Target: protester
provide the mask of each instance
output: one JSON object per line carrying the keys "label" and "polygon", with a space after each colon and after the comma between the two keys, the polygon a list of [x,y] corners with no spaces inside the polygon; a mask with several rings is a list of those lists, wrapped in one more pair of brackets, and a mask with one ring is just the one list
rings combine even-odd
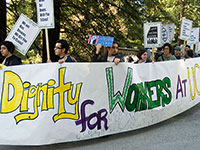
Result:
{"label": "protester", "polygon": [[190,50],[187,51],[187,58],[193,58],[194,56],[194,51],[190,49]]}
{"label": "protester", "polygon": [[76,62],[75,58],[74,58],[68,54],[69,46],[69,45],[66,40],[57,40],[55,46],[54,50],[55,54],[55,55],[59,56],[59,60],[58,61],[59,63],[70,62]]}
{"label": "protester", "polygon": [[114,62],[117,66],[119,63],[120,62],[124,62],[124,58],[118,54],[118,44],[115,40],[112,45],[112,47],[108,47],[105,53],[101,53],[101,51],[102,45],[100,44],[96,45],[96,49],[94,54],[93,55],[91,59],[92,62]]}
{"label": "protester", "polygon": [[4,62],[2,61],[4,60],[2,55],[1,54],[0,52],[0,63]]}
{"label": "protester", "polygon": [[171,44],[167,43],[165,43],[163,47],[164,53],[163,55],[158,58],[158,61],[163,61],[176,60],[176,57],[175,56],[171,54],[172,50],[172,48]]}
{"label": "protester", "polygon": [[147,50],[143,49],[142,49],[138,51],[137,56],[139,60],[135,63],[146,63],[150,62],[148,58],[148,55]]}
{"label": "protester", "polygon": [[177,47],[174,47],[174,55],[176,58],[177,59],[181,59],[182,55],[181,52],[181,48],[179,46],[175,46]]}
{"label": "protester", "polygon": [[164,54],[163,49],[163,47],[159,47],[158,46],[157,51],[155,54],[155,61],[158,61],[158,58]]}
{"label": "protester", "polygon": [[185,46],[185,51],[183,55],[185,59],[186,58],[187,59],[188,58],[187,51],[190,50],[190,46],[188,45]]}
{"label": "protester", "polygon": [[2,65],[9,66],[15,65],[19,65],[22,64],[21,59],[16,56],[13,54],[15,50],[15,47],[13,43],[9,41],[4,41],[0,43],[1,50],[0,50],[3,57],[5,57],[5,58],[2,63]]}
{"label": "protester", "polygon": [[132,63],[134,63],[134,58],[133,60],[132,56],[129,56],[127,60],[127,62]]}
{"label": "protester", "polygon": [[154,49],[146,48],[148,59],[149,60],[153,59],[152,58],[152,50]]}
{"label": "protester", "polygon": [[188,45],[186,45],[185,49],[186,51],[190,50],[191,47]]}

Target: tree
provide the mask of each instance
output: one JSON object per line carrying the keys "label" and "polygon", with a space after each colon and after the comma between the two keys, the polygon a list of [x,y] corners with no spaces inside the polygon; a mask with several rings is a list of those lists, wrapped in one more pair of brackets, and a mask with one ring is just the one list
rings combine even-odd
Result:
{"label": "tree", "polygon": [[[61,13],[60,8],[62,1],[63,0],[58,1],[54,0],[54,6],[55,22],[55,27],[54,29],[50,29],[48,30],[49,40],[50,57],[51,61],[56,62],[58,61],[58,57],[55,55],[54,51],[54,47],[56,42],[60,37],[60,21]],[[43,58],[43,62],[47,62],[47,58],[46,43],[45,31],[43,29],[43,50],[42,48],[43,56],[42,54]]]}
{"label": "tree", "polygon": [[[0,13],[1,11],[0,20],[1,20],[0,23],[0,42],[3,42],[1,41],[5,40],[6,36],[6,0],[0,0]],[[0,64],[3,60],[2,56],[0,53]]]}
{"label": "tree", "polygon": [[[132,48],[136,47],[141,48],[143,47],[143,22],[151,22],[160,21],[164,23],[175,23],[176,39],[178,39],[178,32],[180,29],[180,13],[184,14],[185,17],[194,21],[194,26],[199,26],[200,6],[200,0],[136,0],[132,1],[128,0],[106,0],[102,1],[98,0],[61,0],[59,1],[54,1],[55,11],[55,23],[56,21],[55,29],[50,29],[49,34],[50,52],[52,61],[56,61],[57,59],[54,54],[54,46],[57,39],[66,39],[70,45],[70,53],[79,61],[89,61],[95,46],[86,44],[90,34],[109,36],[113,36],[120,44],[120,46]],[[11,0],[11,3],[9,7],[9,14],[12,18],[8,18],[8,24],[10,29],[20,14],[23,13],[36,22],[36,5],[34,0],[25,0],[17,1]],[[46,62],[46,47],[44,33],[38,36],[31,48],[43,53],[43,62]]]}
{"label": "tree", "polygon": [[4,40],[5,40],[6,36],[6,0],[0,0],[0,13],[1,11],[0,20],[1,20],[0,23],[0,42]]}
{"label": "tree", "polygon": [[160,6],[159,4],[160,8],[166,12],[170,15],[171,21],[173,21],[174,24],[175,22],[176,27],[175,29],[176,33],[175,37],[176,39],[177,45],[180,45],[181,44],[181,40],[178,38],[180,34],[181,21],[183,17],[184,17],[193,21],[193,25],[194,27],[198,27],[200,24],[199,20],[200,12],[200,1],[198,0],[159,0]]}

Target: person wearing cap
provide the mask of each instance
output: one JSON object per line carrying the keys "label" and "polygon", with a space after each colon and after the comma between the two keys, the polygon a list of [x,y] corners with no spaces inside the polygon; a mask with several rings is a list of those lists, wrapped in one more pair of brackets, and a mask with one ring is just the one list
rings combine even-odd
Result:
{"label": "person wearing cap", "polygon": [[158,61],[163,61],[176,60],[176,57],[170,53],[172,53],[172,48],[171,44],[167,43],[165,43],[163,47],[164,54],[158,58]]}
{"label": "person wearing cap", "polygon": [[0,43],[1,50],[0,48],[0,50],[3,57],[5,57],[5,58],[2,63],[2,65],[9,66],[15,65],[19,65],[22,64],[21,59],[16,56],[13,54],[15,50],[15,47],[13,43],[9,41],[4,41]]}
{"label": "person wearing cap", "polygon": [[181,57],[181,47],[177,46],[175,46],[174,49],[174,55],[176,58],[177,59],[181,59],[182,55]]}
{"label": "person wearing cap", "polygon": [[55,46],[54,50],[55,54],[55,55],[59,56],[59,60],[58,61],[59,63],[70,62],[76,62],[75,58],[74,58],[68,54],[69,46],[69,45],[66,40],[57,40]]}

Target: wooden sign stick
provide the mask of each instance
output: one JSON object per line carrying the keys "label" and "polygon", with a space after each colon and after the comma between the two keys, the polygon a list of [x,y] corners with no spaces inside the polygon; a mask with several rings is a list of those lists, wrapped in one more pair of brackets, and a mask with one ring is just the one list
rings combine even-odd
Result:
{"label": "wooden sign stick", "polygon": [[49,47],[49,43],[48,30],[46,27],[45,30],[46,43],[47,57],[47,62],[50,61],[50,54]]}
{"label": "wooden sign stick", "polygon": [[155,48],[152,48],[152,62],[155,62]]}
{"label": "wooden sign stick", "polygon": [[186,40],[184,40],[184,43],[182,51],[183,55],[185,54],[186,42]]}

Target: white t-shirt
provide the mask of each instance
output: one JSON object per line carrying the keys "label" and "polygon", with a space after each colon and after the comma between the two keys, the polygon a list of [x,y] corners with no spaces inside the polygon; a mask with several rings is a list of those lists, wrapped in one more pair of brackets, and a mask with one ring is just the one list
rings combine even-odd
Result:
{"label": "white t-shirt", "polygon": [[109,57],[108,55],[107,62],[113,62],[113,61],[115,57],[113,56]]}

